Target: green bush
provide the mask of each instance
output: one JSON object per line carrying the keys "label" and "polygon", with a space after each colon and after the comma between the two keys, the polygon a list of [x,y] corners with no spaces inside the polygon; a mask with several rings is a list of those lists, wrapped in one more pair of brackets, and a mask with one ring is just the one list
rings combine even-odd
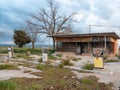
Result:
{"label": "green bush", "polygon": [[28,51],[24,48],[15,48],[14,51],[14,53],[26,53]]}
{"label": "green bush", "polygon": [[48,57],[50,60],[54,60],[58,58],[56,57],[51,54],[49,54]]}
{"label": "green bush", "polygon": [[55,53],[55,50],[53,49],[51,49],[47,51],[49,52],[47,53],[51,54]]}
{"label": "green bush", "polygon": [[37,49],[31,50],[33,49],[29,49],[26,51],[30,51],[31,54],[42,54],[42,50],[41,49]]}
{"label": "green bush", "polygon": [[0,65],[0,70],[6,69],[7,70],[18,70],[18,67],[14,65],[5,64],[1,64],[3,65]]}
{"label": "green bush", "polygon": [[29,50],[30,54],[42,54],[42,50],[40,49],[33,49],[35,50],[28,48],[15,48],[14,51],[14,53],[19,53],[26,54]]}
{"label": "green bush", "polygon": [[53,60],[58,58],[54,56],[51,54],[55,53],[55,50],[53,49],[49,49],[51,50],[48,50],[47,54],[48,52],[48,59],[52,60],[51,59]]}
{"label": "green bush", "polygon": [[93,70],[94,66],[94,64],[86,63],[88,64],[86,64],[81,68],[89,70]]}
{"label": "green bush", "polygon": [[36,68],[40,70],[45,70],[47,68],[43,65],[38,65]]}
{"label": "green bush", "polygon": [[68,60],[63,60],[62,64],[65,65],[74,65]]}
{"label": "green bush", "polygon": [[17,85],[15,85],[17,84],[12,81],[0,81],[0,90],[16,90]]}

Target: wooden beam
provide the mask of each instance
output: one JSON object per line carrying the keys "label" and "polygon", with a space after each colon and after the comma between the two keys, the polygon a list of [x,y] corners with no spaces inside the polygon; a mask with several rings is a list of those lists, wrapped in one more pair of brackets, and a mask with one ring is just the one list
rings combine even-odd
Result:
{"label": "wooden beam", "polygon": [[106,40],[106,34],[104,37],[105,41],[104,42],[104,48],[106,51],[106,43],[107,45]]}

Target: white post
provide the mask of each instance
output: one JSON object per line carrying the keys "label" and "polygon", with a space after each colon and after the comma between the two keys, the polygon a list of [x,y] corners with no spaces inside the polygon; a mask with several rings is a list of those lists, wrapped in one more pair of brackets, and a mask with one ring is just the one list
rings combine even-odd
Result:
{"label": "white post", "polygon": [[47,53],[43,53],[42,56],[42,60],[43,62],[47,62],[48,60],[48,54]]}
{"label": "white post", "polygon": [[8,57],[11,58],[12,56],[12,48],[8,47]]}
{"label": "white post", "polygon": [[48,50],[44,49],[42,51],[42,62],[47,62],[48,60],[48,56],[47,51]]}

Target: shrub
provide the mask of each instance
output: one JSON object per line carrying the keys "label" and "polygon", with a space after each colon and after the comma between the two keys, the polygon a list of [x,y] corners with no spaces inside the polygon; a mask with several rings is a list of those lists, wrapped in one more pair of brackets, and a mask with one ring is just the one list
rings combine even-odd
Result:
{"label": "shrub", "polygon": [[47,52],[50,54],[56,53],[55,52],[55,50],[53,49],[51,49]]}
{"label": "shrub", "polygon": [[40,70],[42,70],[46,69],[45,65],[38,65],[36,68]]}
{"label": "shrub", "polygon": [[63,60],[62,64],[65,65],[74,65],[68,60]]}
{"label": "shrub", "polygon": [[0,90],[16,90],[17,85],[15,85],[17,84],[12,81],[0,81]]}
{"label": "shrub", "polygon": [[66,60],[72,60],[72,57],[68,56],[66,56]]}
{"label": "shrub", "polygon": [[81,68],[89,70],[93,70],[94,66],[94,64],[86,63],[88,64],[86,64]]}
{"label": "shrub", "polygon": [[63,68],[64,66],[62,62],[61,64],[59,64],[58,68],[59,66],[59,68]]}
{"label": "shrub", "polygon": [[53,60],[56,59],[58,58],[53,55],[51,54],[55,53],[55,50],[54,49],[50,49],[49,51],[48,49],[48,58]]}
{"label": "shrub", "polygon": [[81,58],[79,58],[73,57],[72,60],[75,61],[81,60]]}
{"label": "shrub", "polygon": [[14,51],[14,53],[19,53],[26,54],[29,50],[30,52],[30,54],[42,54],[42,50],[40,49],[33,49],[35,50],[28,48],[15,48]]}
{"label": "shrub", "polygon": [[24,48],[15,48],[14,51],[14,53],[26,53],[27,50]]}
{"label": "shrub", "polygon": [[97,82],[98,78],[97,78],[94,76],[88,76],[90,77],[85,77],[80,80],[81,83],[87,84],[91,84],[95,82]]}
{"label": "shrub", "polygon": [[42,54],[42,50],[40,49],[33,49],[35,50],[31,49],[26,50],[29,51],[30,51],[31,54],[40,54],[41,55]]}
{"label": "shrub", "polygon": [[48,57],[50,60],[54,60],[58,58],[56,57],[51,54],[49,54]]}
{"label": "shrub", "polygon": [[40,70],[44,70],[43,71],[48,69],[49,68],[54,67],[50,65],[44,65],[40,64],[39,66],[38,64],[36,68]]}

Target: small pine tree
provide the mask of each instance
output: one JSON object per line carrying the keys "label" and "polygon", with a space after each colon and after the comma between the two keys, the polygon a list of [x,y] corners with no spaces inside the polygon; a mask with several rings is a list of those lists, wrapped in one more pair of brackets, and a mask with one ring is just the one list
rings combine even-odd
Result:
{"label": "small pine tree", "polygon": [[14,42],[17,46],[18,44],[18,47],[22,47],[26,44],[31,42],[31,39],[30,38],[24,30],[14,30],[14,35],[13,36]]}

